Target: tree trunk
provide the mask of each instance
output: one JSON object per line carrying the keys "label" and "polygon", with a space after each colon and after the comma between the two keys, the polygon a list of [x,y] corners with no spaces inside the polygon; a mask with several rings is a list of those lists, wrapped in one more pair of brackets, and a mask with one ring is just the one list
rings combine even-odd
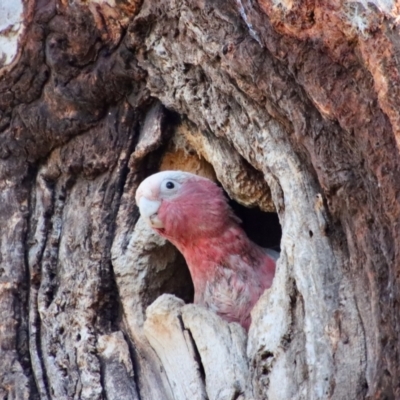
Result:
{"label": "tree trunk", "polygon": [[[400,239],[400,75],[400,7],[391,1],[301,2],[263,0],[211,1],[203,0],[103,1],[3,0],[0,11],[0,399],[284,399],[400,399],[399,309]],[[207,176],[221,183],[241,216],[248,234],[264,245],[280,244],[281,252],[272,288],[266,291],[253,310],[249,334],[236,324],[228,324],[210,311],[192,304],[193,288],[185,261],[175,248],[147,228],[140,218],[133,198],[140,180],[161,169],[183,169]]]}

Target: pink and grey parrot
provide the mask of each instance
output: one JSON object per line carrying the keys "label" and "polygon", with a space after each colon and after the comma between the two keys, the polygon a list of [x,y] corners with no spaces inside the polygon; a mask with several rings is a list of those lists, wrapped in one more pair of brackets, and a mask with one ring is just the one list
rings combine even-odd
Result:
{"label": "pink and grey parrot", "polygon": [[247,331],[251,321],[250,312],[264,290],[270,287],[274,277],[276,261],[279,255],[276,251],[262,248],[250,240],[240,226],[240,219],[233,213],[221,188],[210,180],[190,173],[179,171],[163,171],[146,178],[139,186],[136,193],[136,201],[142,217],[154,230],[174,244],[186,259],[193,281],[195,292],[194,302],[206,306],[227,321],[240,323]]}

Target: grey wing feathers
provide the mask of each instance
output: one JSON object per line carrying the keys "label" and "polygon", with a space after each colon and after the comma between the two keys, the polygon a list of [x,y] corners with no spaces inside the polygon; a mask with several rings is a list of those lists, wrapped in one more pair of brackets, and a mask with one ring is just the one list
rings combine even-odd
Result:
{"label": "grey wing feathers", "polygon": [[276,261],[277,261],[280,255],[280,253],[279,252],[272,249],[266,248],[264,248],[265,253],[267,254]]}

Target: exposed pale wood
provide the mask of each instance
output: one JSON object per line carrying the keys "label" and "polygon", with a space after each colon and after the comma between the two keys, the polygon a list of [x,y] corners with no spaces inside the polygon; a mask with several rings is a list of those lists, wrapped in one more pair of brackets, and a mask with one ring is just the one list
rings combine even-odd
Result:
{"label": "exposed pale wood", "polygon": [[194,341],[202,362],[204,368],[206,388],[208,396],[210,400],[221,400],[236,399],[241,400],[249,397],[248,389],[249,379],[248,361],[246,354],[246,347],[247,337],[242,327],[235,323],[230,324],[222,320],[213,313],[199,306],[192,305],[187,305],[182,308],[182,318],[184,326],[190,333]]}
{"label": "exposed pale wood", "polygon": [[147,317],[144,327],[144,332],[152,347],[156,352],[165,370],[173,395],[172,399],[181,400],[189,399],[198,400],[205,400],[207,397],[202,377],[200,371],[200,366],[196,359],[195,348],[189,333],[182,324],[181,308],[184,304],[183,301],[172,296],[162,295],[148,308]]}
{"label": "exposed pale wood", "polygon": [[207,399],[214,400],[245,399],[246,392],[249,382],[249,372],[246,353],[246,335],[243,329],[237,324],[229,324],[218,317],[213,313],[197,305],[184,305],[183,301],[171,295],[162,295],[147,310],[147,317],[144,327],[144,332],[151,345],[158,355],[164,367],[174,395],[174,399]]}
{"label": "exposed pale wood", "polygon": [[214,167],[216,176],[223,186],[229,196],[244,206],[251,207],[257,206],[264,211],[275,211],[275,207],[272,200],[270,190],[263,180],[262,174],[251,166],[228,142],[219,140],[214,136],[210,134],[202,134],[196,127],[196,126],[185,121],[177,127],[176,137],[184,139]]}

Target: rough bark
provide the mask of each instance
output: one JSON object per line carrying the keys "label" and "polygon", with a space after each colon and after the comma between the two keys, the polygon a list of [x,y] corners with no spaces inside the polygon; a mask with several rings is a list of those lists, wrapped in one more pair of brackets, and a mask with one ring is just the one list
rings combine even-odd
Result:
{"label": "rough bark", "polygon": [[[393,399],[400,398],[399,310],[400,220],[400,147],[399,6],[389,1],[305,2],[259,0],[229,1],[188,0],[100,1],[5,1],[0,11],[0,399]],[[255,306],[248,338],[240,326],[226,323],[210,312],[190,304],[194,292],[183,256],[141,222],[134,200],[135,189],[143,178],[159,169],[180,168],[203,174],[220,182],[241,213],[247,231],[265,245],[275,245],[281,229],[281,254],[274,283]],[[280,228],[264,215],[268,210],[278,213]],[[253,214],[243,207],[259,207]]]}

